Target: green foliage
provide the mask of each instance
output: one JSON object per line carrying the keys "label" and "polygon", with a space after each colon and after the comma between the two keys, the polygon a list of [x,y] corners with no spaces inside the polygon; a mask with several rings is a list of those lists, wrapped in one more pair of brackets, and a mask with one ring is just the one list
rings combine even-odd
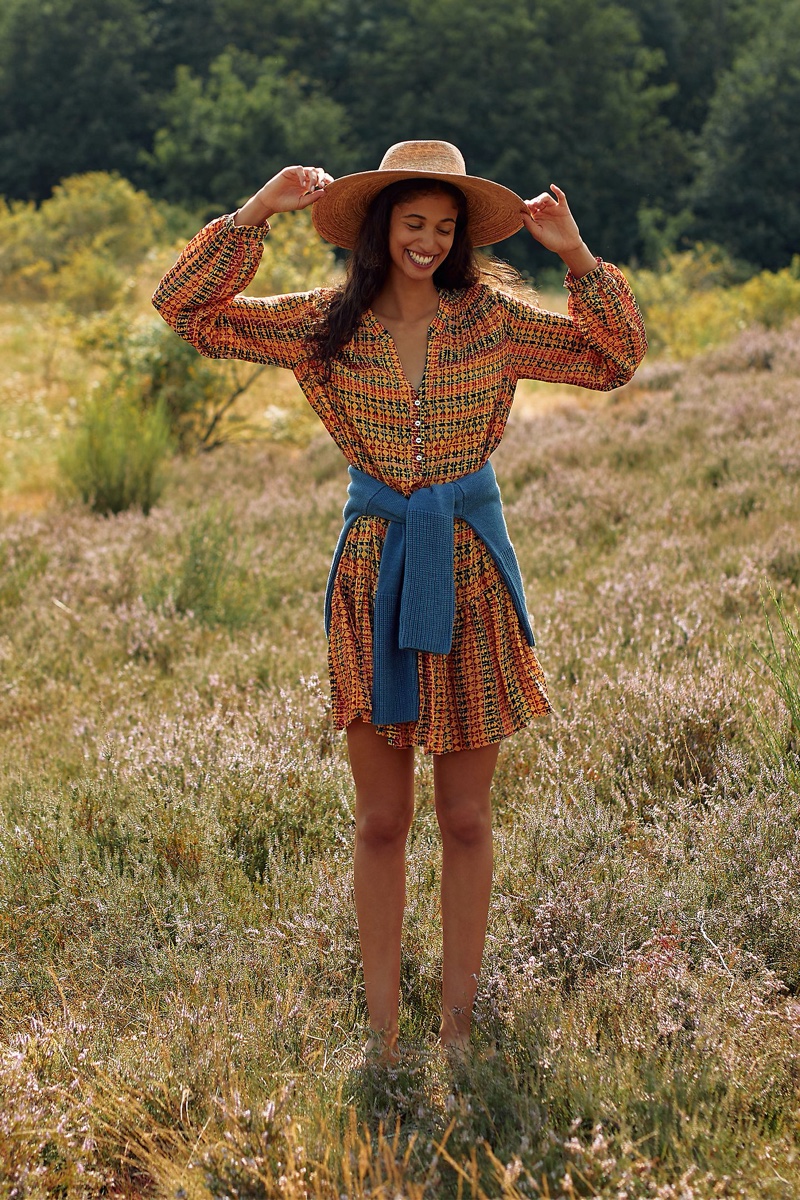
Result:
{"label": "green foliage", "polygon": [[720,74],[729,68],[743,47],[780,12],[786,0],[717,0],[712,5],[706,0],[621,0],[623,6],[636,17],[644,44],[662,51],[664,62],[658,81],[675,84],[675,94],[664,107],[672,124],[681,130],[697,133],[702,126]]}
{"label": "green foliage", "polygon": [[[389,143],[411,136],[449,137],[463,148],[471,171],[488,174],[530,195],[555,179],[568,189],[590,244],[608,258],[652,264],[685,228],[684,213],[697,201],[701,235],[758,265],[783,267],[797,244],[792,157],[781,150],[792,143],[797,84],[790,60],[797,33],[790,0],[516,0],[494,9],[476,0],[413,0],[400,6],[379,0],[169,0],[8,0],[0,11],[0,195],[42,201],[59,180],[79,172],[116,169],[141,186],[205,212],[229,210],[278,167],[299,160],[325,164],[335,175],[375,165]],[[503,247],[518,265],[535,272],[552,260],[522,236]],[[89,298],[99,285],[84,280],[77,290]],[[702,134],[700,179],[697,141],[712,104],[712,116]]]}
{"label": "green foliage", "polygon": [[800,159],[794,150],[800,138],[800,69],[797,52],[800,36],[800,2],[791,0],[742,54],[721,80],[713,99],[700,142],[700,169],[692,191],[701,235],[712,235],[738,257],[776,270],[787,265],[800,244]]}
{"label": "green foliage", "polygon": [[173,575],[163,577],[148,591],[148,602],[157,607],[168,599],[176,612],[194,617],[199,623],[208,627],[220,626],[232,630],[247,624],[252,618],[258,604],[249,567],[249,547],[241,541],[235,513],[229,505],[215,503],[200,512],[188,523],[183,535],[179,562]]}
{"label": "green foliage", "polygon": [[[443,137],[455,142],[465,154],[468,171],[485,173],[529,197],[556,181],[571,195],[587,240],[610,258],[629,258],[635,245],[637,208],[641,198],[682,151],[658,115],[665,92],[650,81],[661,60],[641,44],[634,20],[618,5],[590,0],[543,0],[535,5],[519,0],[489,10],[480,0],[415,0],[401,8],[373,3],[352,23],[346,43],[347,72],[337,68],[342,45],[322,53],[321,67],[331,94],[347,112],[360,166],[376,166],[388,144],[409,137]],[[518,238],[503,247],[503,253],[525,267],[550,259],[528,239]]]}
{"label": "green foliage", "polygon": [[84,405],[75,428],[67,438],[59,460],[63,481],[95,512],[107,516],[136,506],[147,514],[160,497],[165,483],[165,463],[172,449],[169,423],[161,405],[143,410],[128,393],[97,389]]}
{"label": "green foliage", "polygon": [[244,51],[225,50],[212,64],[206,81],[179,66],[174,90],[163,106],[166,123],[156,134],[151,162],[164,195],[174,200],[203,200],[219,211],[227,211],[248,197],[257,185],[289,162],[318,162],[338,155],[347,121],[341,108],[298,74],[288,73],[285,65],[278,57],[259,60]]}
{"label": "green foliage", "polygon": [[765,672],[763,677],[781,702],[783,720],[777,725],[759,714],[759,722],[768,744],[778,762],[786,764],[795,780],[800,778],[800,625],[797,620],[800,615],[795,608],[795,622],[793,623],[783,600],[769,587],[762,601],[767,638],[766,649],[754,641],[753,648]]}
{"label": "green foliage", "polygon": [[38,208],[31,203],[0,203],[0,281],[7,297],[23,299],[52,299],[64,304],[73,314],[84,315],[113,308],[127,291],[129,275],[156,241],[164,221],[151,199],[122,178],[103,172],[94,172],[64,180]]}
{"label": "green foliage", "polygon": [[70,175],[99,170],[116,170],[131,178],[135,172],[140,151],[152,135],[153,84],[161,86],[156,79],[145,87],[151,38],[148,19],[139,0],[6,0],[0,26],[0,195],[43,201],[57,182]]}
{"label": "green foliage", "polygon": [[770,329],[780,328],[800,313],[800,256],[790,266],[776,272],[765,271],[741,281],[748,268],[735,262],[718,247],[698,245],[689,251],[668,255],[659,271],[643,270],[627,272],[645,317],[652,349],[681,360],[688,359],[699,352],[728,341],[749,325],[758,324]]}
{"label": "green foliage", "polygon": [[[77,338],[81,347],[98,356],[107,369],[110,385],[133,394],[146,409],[162,405],[179,452],[209,451],[226,442],[245,439],[264,433],[239,417],[235,405],[262,372],[262,367],[204,359],[192,346],[177,336],[161,319],[151,317],[132,322],[119,312],[86,323]],[[329,282],[336,271],[333,251],[314,232],[309,212],[279,216],[265,245],[262,261],[251,290],[255,294],[272,294],[305,290]],[[292,414],[277,410],[267,420],[273,434],[284,438],[297,424]]]}
{"label": "green foliage", "polygon": [[302,291],[331,284],[337,276],[336,258],[330,245],[322,241],[313,226],[309,209],[296,213],[279,215],[272,220],[270,233],[265,242],[260,266],[248,294],[265,295],[276,295]]}
{"label": "green foliage", "polygon": [[116,315],[108,319],[94,322],[82,332],[81,345],[98,353],[107,365],[111,386],[130,394],[145,412],[160,406],[167,421],[178,450],[183,453],[190,453],[208,444],[219,422],[213,425],[215,414],[224,408],[241,370],[238,365],[213,363],[204,358],[190,345],[178,337],[162,320],[150,317],[131,323]]}
{"label": "green foliage", "polygon": [[[765,574],[779,580],[785,614],[796,631],[800,580],[796,531],[800,397],[796,329],[749,338],[772,351],[771,371],[673,367],[657,396],[634,387],[595,403],[563,403],[527,420],[517,410],[495,459],[528,592],[557,714],[503,743],[493,790],[496,873],[471,1060],[454,1066],[435,1048],[441,966],[441,842],[430,800],[434,763],[418,755],[419,803],[410,839],[402,979],[403,1063],[390,1073],[362,1065],[365,1007],[352,888],[353,789],[343,736],[332,732],[320,604],[347,479],[338,451],[326,441],[307,452],[240,446],[181,465],[157,513],[100,521],[76,506],[2,514],[0,668],[0,895],[3,929],[0,1179],[23,1195],[83,1200],[90,1195],[280,1196],[282,1200],[491,1197],[704,1200],[798,1195],[797,994],[800,983],[800,801],[784,706],[764,671],[750,673],[752,637],[770,654],[759,590]],[[783,738],[780,762],[764,742],[747,699],[773,719]],[[696,283],[737,277],[720,256],[696,267]],[[791,649],[770,609],[781,672]],[[255,604],[250,620],[230,619],[241,596]]]}

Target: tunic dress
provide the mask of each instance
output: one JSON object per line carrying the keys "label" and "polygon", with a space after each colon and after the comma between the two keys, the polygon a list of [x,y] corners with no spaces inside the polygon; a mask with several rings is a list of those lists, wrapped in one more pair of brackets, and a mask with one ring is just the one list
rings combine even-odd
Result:
{"label": "tunic dress", "polygon": [[[569,316],[552,313],[481,283],[460,291],[440,291],[438,310],[429,328],[425,371],[418,391],[406,379],[393,339],[368,309],[352,340],[335,361],[328,382],[313,358],[308,339],[331,289],[264,298],[240,296],[256,273],[267,227],[235,226],[229,215],[212,221],[192,240],[159,285],[152,300],[164,319],[208,358],[238,358],[288,368],[348,462],[408,497],[415,488],[450,482],[482,468],[501,440],[518,378],[530,378],[607,390],[629,380],[647,348],[643,324],[630,288],[618,268],[602,263],[578,280],[568,273]],[[511,597],[486,547],[467,524],[456,517],[454,534],[455,620],[450,654],[419,653],[420,712],[416,722],[376,727],[396,747],[418,745],[435,754],[477,748],[497,742],[551,709],[542,669],[521,628]],[[333,586],[328,652],[333,718],[339,729],[358,718],[371,720],[372,658],[372,609],[387,521],[376,516],[358,517],[349,534]]]}

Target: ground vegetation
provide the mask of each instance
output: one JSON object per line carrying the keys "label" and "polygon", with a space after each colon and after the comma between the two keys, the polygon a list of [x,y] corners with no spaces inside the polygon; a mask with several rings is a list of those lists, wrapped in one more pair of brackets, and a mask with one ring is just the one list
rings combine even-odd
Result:
{"label": "ground vegetation", "polygon": [[[613,1200],[791,1199],[800,1190],[800,898],[799,634],[800,330],[791,313],[795,275],[764,274],[757,306],[730,259],[701,252],[639,282],[658,348],[631,385],[607,396],[523,384],[496,465],[556,712],[503,745],[495,789],[496,875],[473,1058],[454,1064],[436,1050],[439,844],[431,802],[431,762],[420,755],[403,966],[402,1061],[389,1072],[364,1063],[365,1009],[351,887],[352,790],[342,737],[331,725],[320,605],[346,487],[346,467],[282,372],[265,370],[237,400],[249,438],[232,429],[213,453],[200,453],[186,413],[208,412],[205,370],[228,368],[196,359],[185,373],[147,333],[147,296],[175,250],[157,241],[131,257],[130,284],[109,308],[82,314],[53,296],[6,304],[0,323],[0,1189],[2,1197],[325,1197],[601,1197]],[[58,460],[98,412],[162,412],[173,397],[161,493],[102,514],[64,486]],[[286,253],[264,265],[263,291],[322,281],[334,270],[300,217],[275,222]],[[669,329],[689,299],[732,295],[739,315],[688,358],[676,352],[686,334]]]}

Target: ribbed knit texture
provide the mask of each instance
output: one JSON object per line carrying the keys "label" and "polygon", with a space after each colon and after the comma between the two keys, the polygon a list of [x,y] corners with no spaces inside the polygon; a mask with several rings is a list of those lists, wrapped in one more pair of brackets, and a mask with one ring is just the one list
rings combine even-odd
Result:
{"label": "ribbed knit texture", "polygon": [[[427,362],[422,386],[415,391],[405,376],[392,338],[369,309],[325,382],[311,355],[309,336],[329,290],[266,298],[240,296],[254,277],[260,259],[264,229],[233,226],[231,216],[214,220],[194,238],[158,287],[153,301],[166,320],[202,353],[213,358],[237,358],[289,368],[348,463],[406,497],[433,484],[451,483],[483,467],[501,440],[518,378],[531,378],[606,390],[627,382],[645,351],[645,336],[637,306],[622,273],[605,263],[578,280],[568,275],[569,315],[552,313],[479,284],[465,291],[440,291],[439,308],[429,328]],[[400,649],[394,678],[405,692],[404,672],[416,658],[420,707],[417,721],[377,725],[393,746],[419,745],[438,754],[496,742],[550,709],[541,667],[523,632],[506,581],[512,563],[488,554],[478,523],[474,529],[459,516],[456,485],[452,571],[456,592],[451,651],[445,654]],[[333,719],[340,729],[355,719],[372,720],[373,624],[384,622],[383,600],[376,595],[388,520],[374,514],[355,518],[349,529],[331,588],[328,654]],[[429,591],[431,601],[445,613],[450,601]]]}
{"label": "ribbed knit texture", "polygon": [[417,721],[419,714],[418,676],[415,650],[443,656],[451,652],[455,614],[455,590],[453,564],[455,511],[473,530],[480,524],[482,540],[502,574],[528,645],[534,642],[527,613],[521,576],[504,520],[499,489],[491,463],[486,463],[481,469],[449,484],[434,485],[417,491],[407,498],[351,466],[348,500],[344,510],[344,524],[332,562],[325,601],[325,631],[330,631],[331,601],[340,559],[353,523],[361,516],[376,515],[390,522],[382,549],[373,616],[373,652],[372,719],[379,725]]}

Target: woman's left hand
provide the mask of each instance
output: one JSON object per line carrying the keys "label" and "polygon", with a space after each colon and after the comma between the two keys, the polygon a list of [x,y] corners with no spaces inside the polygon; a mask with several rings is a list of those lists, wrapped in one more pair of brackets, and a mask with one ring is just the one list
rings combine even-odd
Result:
{"label": "woman's left hand", "polygon": [[593,257],[583,241],[578,227],[569,207],[565,193],[556,184],[551,184],[552,195],[546,191],[533,199],[524,201],[523,223],[534,238],[546,248],[559,255],[576,276],[586,274],[597,265],[597,260]]}

